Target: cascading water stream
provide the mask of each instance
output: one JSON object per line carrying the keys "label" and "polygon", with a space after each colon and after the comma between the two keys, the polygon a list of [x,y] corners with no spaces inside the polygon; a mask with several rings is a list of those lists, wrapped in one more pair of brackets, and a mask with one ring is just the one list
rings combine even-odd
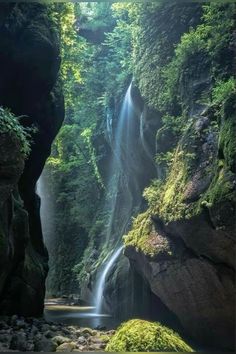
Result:
{"label": "cascading water stream", "polygon": [[[108,194],[113,194],[109,204],[110,214],[106,236],[106,240],[107,244],[111,240],[112,231],[117,205],[117,198],[119,189],[121,182],[127,189],[126,194],[125,207],[127,211],[124,218],[120,222],[119,226],[120,232],[120,238],[124,234],[132,212],[132,196],[128,188],[128,176],[123,172],[122,164],[130,161],[130,131],[134,114],[133,104],[131,94],[131,90],[132,82],[128,88],[122,104],[121,110],[113,139],[114,142],[112,146],[113,153],[110,165],[110,176],[108,184]],[[103,295],[107,276],[113,265],[122,252],[123,246],[119,246],[112,254],[110,258],[100,273],[96,283],[95,292],[95,302],[96,314],[101,314],[103,302]],[[109,137],[111,137],[112,126],[110,116],[108,116],[109,121],[107,124],[109,127]]]}
{"label": "cascading water stream", "polygon": [[46,189],[45,186],[43,173],[42,173],[36,184],[36,192],[40,198],[40,214],[42,230],[45,243],[46,243],[47,246],[49,241],[48,237],[49,233],[51,236],[54,232],[52,224],[53,212],[53,208],[52,203],[50,203],[49,197]]}
{"label": "cascading water stream", "polygon": [[[103,252],[105,248],[109,253],[109,257],[104,258],[101,266],[97,273],[96,283],[94,288],[95,292],[93,298],[93,306],[89,312],[75,313],[78,318],[90,318],[92,326],[96,327],[104,324],[104,318],[108,317],[110,321],[116,321],[118,316],[110,316],[104,309],[109,307],[110,300],[105,304],[104,293],[107,285],[110,285],[108,277],[115,268],[115,266],[122,256],[121,238],[127,232],[131,218],[140,207],[143,187],[143,178],[146,174],[145,168],[139,168],[143,165],[143,156],[147,155],[151,158],[151,153],[145,140],[147,125],[146,127],[144,114],[137,103],[131,83],[126,92],[117,121],[113,121],[111,112],[107,114],[107,128],[108,138],[112,151],[108,171],[108,177],[107,188],[103,212],[107,217],[107,222],[104,232]],[[50,196],[47,192],[47,187],[42,173],[37,185],[37,191],[41,198],[41,215],[46,244],[52,248],[55,247],[55,239],[51,236],[55,234],[54,226],[50,224],[51,214],[53,211],[50,201]],[[124,259],[120,263],[122,268],[125,261]]]}
{"label": "cascading water stream", "polygon": [[[140,169],[142,163],[140,155],[140,147],[151,160],[151,154],[145,142],[143,129],[144,125],[144,113],[137,108],[132,97],[132,81],[128,88],[123,101],[119,117],[115,129],[113,129],[113,122],[110,114],[107,115],[107,131],[113,154],[110,162],[108,187],[107,194],[111,196],[109,203],[106,204],[106,208],[109,209],[109,213],[108,226],[106,232],[106,244],[109,248],[114,244],[120,244],[120,240],[127,230],[134,208],[139,208],[142,196],[142,190],[139,185]],[[104,299],[104,292],[108,275],[121,253],[123,247],[120,246],[114,249],[111,256],[98,274],[95,289],[95,303],[96,313],[101,315]],[[114,241],[114,235],[117,229],[115,229],[117,216],[119,221],[118,225],[119,229],[119,234],[116,233],[116,238]]]}
{"label": "cascading water stream", "polygon": [[124,246],[121,246],[114,252],[109,260],[106,265],[101,275],[101,276],[97,285],[95,302],[96,306],[96,313],[99,314],[100,314],[102,310],[103,296],[104,289],[106,277],[108,274],[113,265],[118,258],[122,251],[123,247]]}
{"label": "cascading water stream", "polygon": [[[112,155],[109,168],[109,175],[107,191],[108,199],[105,204],[104,209],[109,211],[108,225],[106,231],[106,245],[110,250],[113,245],[120,244],[120,239],[126,232],[135,208],[140,209],[142,198],[142,191],[145,184],[145,173],[139,166],[145,166],[143,161],[147,156],[150,163],[154,166],[153,156],[145,139],[145,133],[149,128],[145,123],[146,114],[145,107],[143,112],[140,110],[139,105],[134,102],[132,95],[132,81],[126,92],[115,129],[113,129],[113,120],[111,114],[107,114],[107,128],[108,138],[112,148]],[[96,314],[101,315],[104,299],[104,292],[108,275],[121,253],[122,247],[113,249],[113,253],[98,274],[95,289],[95,303]],[[116,232],[119,228],[119,233]]]}
{"label": "cascading water stream", "polygon": [[[106,242],[108,243],[110,240],[112,232],[112,228],[114,220],[117,204],[117,197],[119,190],[120,184],[122,179],[124,184],[128,185],[127,176],[123,173],[122,175],[122,158],[128,160],[129,136],[129,123],[132,118],[132,104],[133,106],[131,95],[131,84],[130,84],[123,101],[117,125],[115,129],[115,133],[112,137],[112,120],[109,114],[107,117],[107,125],[109,138],[111,145],[113,153],[111,158],[109,170],[108,191],[107,195],[112,195],[111,199],[106,203],[106,207],[110,212],[106,234]],[[131,196],[129,190],[127,190],[126,206],[129,211],[132,207],[132,203]],[[121,227],[121,233],[124,231],[127,221],[121,224],[125,227]],[[112,138],[114,142],[112,145]]]}

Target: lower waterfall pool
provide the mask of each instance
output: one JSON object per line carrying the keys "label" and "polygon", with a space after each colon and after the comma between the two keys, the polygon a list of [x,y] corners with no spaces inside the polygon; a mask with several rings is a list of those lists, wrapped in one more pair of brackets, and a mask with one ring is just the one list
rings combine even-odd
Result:
{"label": "lower waterfall pool", "polygon": [[95,313],[95,307],[81,306],[55,305],[45,305],[44,316],[46,320],[67,325],[94,328],[103,328],[107,330],[114,329],[120,324],[120,321],[116,318],[113,317],[108,314],[99,314]]}

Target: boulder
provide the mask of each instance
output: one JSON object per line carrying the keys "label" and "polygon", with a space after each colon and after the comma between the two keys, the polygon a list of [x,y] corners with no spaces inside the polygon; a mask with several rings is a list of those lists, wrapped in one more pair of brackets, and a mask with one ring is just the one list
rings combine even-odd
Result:
{"label": "boulder", "polygon": [[68,343],[72,340],[70,338],[61,336],[56,336],[52,338],[52,340],[55,344],[60,345],[64,343]]}
{"label": "boulder", "polygon": [[13,350],[24,351],[28,350],[27,349],[27,341],[26,336],[24,332],[19,332],[21,333],[15,334],[13,335],[11,340],[9,348]]}
{"label": "boulder", "polygon": [[58,352],[72,352],[74,348],[75,350],[76,346],[76,343],[72,342],[68,342],[70,343],[64,343],[57,347],[56,350]]}
{"label": "boulder", "polygon": [[55,352],[57,347],[57,346],[52,340],[47,338],[43,336],[40,340],[36,340],[34,344],[34,351],[39,352],[43,351],[44,352]]}

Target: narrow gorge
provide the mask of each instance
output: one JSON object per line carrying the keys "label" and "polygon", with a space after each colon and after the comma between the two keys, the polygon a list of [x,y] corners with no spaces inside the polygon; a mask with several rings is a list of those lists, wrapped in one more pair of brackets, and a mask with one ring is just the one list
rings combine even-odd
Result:
{"label": "narrow gorge", "polygon": [[0,351],[107,351],[111,352],[154,351],[233,351],[235,347],[235,273],[236,127],[236,3],[202,2],[82,2],[47,3],[0,3],[0,279]]}

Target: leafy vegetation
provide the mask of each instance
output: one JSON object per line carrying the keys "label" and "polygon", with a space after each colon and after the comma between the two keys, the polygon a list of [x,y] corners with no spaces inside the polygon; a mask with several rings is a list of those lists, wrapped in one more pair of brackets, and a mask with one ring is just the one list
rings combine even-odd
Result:
{"label": "leafy vegetation", "polygon": [[19,142],[21,146],[21,152],[25,158],[27,157],[30,151],[30,138],[29,131],[28,131],[21,126],[19,122],[17,117],[11,113],[8,109],[4,109],[0,106],[0,134],[9,134],[16,138]]}
{"label": "leafy vegetation", "polygon": [[[143,195],[148,204],[147,210],[134,219],[132,229],[125,237],[125,244],[134,246],[148,255],[171,254],[170,244],[159,237],[159,249],[156,244],[150,216],[157,215],[165,222],[191,217],[221,201],[234,199],[233,188],[233,175],[235,156],[233,107],[235,91],[232,58],[232,34],[235,4],[197,3],[186,4],[146,3],[123,3],[70,3],[51,5],[51,17],[60,28],[62,48],[62,79],[64,86],[66,109],[65,123],[55,142],[47,167],[47,177],[54,195],[57,216],[55,221],[57,233],[60,237],[60,258],[71,232],[79,250],[68,266],[70,274],[72,269],[79,282],[89,284],[93,273],[110,252],[110,247],[105,240],[111,211],[103,208],[104,202],[111,199],[107,192],[107,170],[111,153],[106,124],[107,117],[116,123],[124,93],[131,80],[139,90],[146,106],[158,113],[161,118],[161,126],[156,132],[156,152],[155,163],[159,173],[158,178],[146,188]],[[114,242],[119,224],[118,220],[112,231]],[[66,213],[60,214],[61,207],[66,208]],[[58,257],[56,251],[54,256],[55,264]],[[206,166],[199,170],[201,163]],[[207,149],[203,154],[203,145]],[[66,275],[60,274],[61,280]]]}
{"label": "leafy vegetation", "polygon": [[[107,154],[110,149],[107,142],[105,130],[107,113],[116,118],[119,110],[121,100],[131,74],[131,67],[129,58],[131,49],[131,38],[129,21],[125,12],[117,9],[115,4],[101,3],[50,4],[50,15],[56,26],[59,26],[62,50],[62,64],[61,77],[64,88],[66,111],[65,122],[53,145],[52,153],[46,165],[45,175],[51,191],[51,197],[55,204],[55,231],[58,236],[60,247],[51,250],[49,283],[59,275],[63,283],[66,276],[61,269],[60,260],[68,242],[72,232],[78,251],[73,250],[66,271],[75,282],[76,278],[85,280],[90,272],[97,266],[97,251],[101,244],[100,240],[105,236],[110,210],[103,211],[103,201],[110,198],[106,193],[106,171],[103,165],[107,158]],[[89,34],[88,38],[83,36],[84,28]],[[60,212],[66,208],[67,213]],[[88,251],[82,255],[87,246]],[[71,231],[68,233],[68,224]],[[72,272],[74,268],[74,278]]]}
{"label": "leafy vegetation", "polygon": [[[145,213],[140,215],[134,220],[132,229],[125,238],[125,244],[134,246],[150,256],[155,256],[159,251],[158,246],[147,249],[147,245],[151,243],[152,237],[150,215],[157,215],[165,222],[191,217],[201,212],[204,207],[210,208],[216,203],[235,200],[234,185],[234,178],[236,147],[234,136],[236,130],[233,115],[233,107],[235,107],[235,80],[231,74],[233,72],[231,51],[232,31],[234,24],[233,15],[235,8],[235,4],[224,5],[218,4],[207,4],[202,7],[203,11],[198,25],[190,28],[181,35],[175,49],[168,58],[167,63],[161,62],[161,58],[157,58],[158,68],[152,72],[152,78],[147,77],[144,72],[138,70],[137,74],[140,90],[151,106],[161,111],[163,124],[157,133],[157,145],[158,149],[156,159],[158,165],[165,169],[164,177],[153,182],[144,192],[144,196],[148,202],[149,208]],[[192,101],[194,93],[189,83],[194,82],[196,71],[199,76],[202,69],[206,78],[209,74],[211,84],[202,89],[194,99],[202,111],[207,107],[208,124],[206,128],[198,130],[195,123],[198,119],[203,122],[205,118],[191,117]],[[208,138],[214,140],[218,146],[218,157],[210,152],[206,162],[208,166],[204,172],[195,169],[199,164],[200,148],[204,141],[207,145]],[[194,192],[203,182],[207,184],[196,198],[189,201],[187,196],[190,191]],[[159,46],[158,54],[171,35],[165,33],[165,39]],[[168,139],[172,141],[169,145],[164,142]],[[155,79],[157,88],[153,87]],[[153,48],[149,41],[147,45]],[[148,23],[152,24],[152,17]],[[148,56],[144,59],[148,62]],[[209,178],[209,182],[204,182]]]}
{"label": "leafy vegetation", "polygon": [[168,328],[163,326],[158,323],[141,320],[134,319],[124,323],[118,328],[114,336],[111,338],[106,347],[106,351],[111,352],[146,352],[159,351],[182,352],[192,352],[193,350],[181,339],[179,335]]}

